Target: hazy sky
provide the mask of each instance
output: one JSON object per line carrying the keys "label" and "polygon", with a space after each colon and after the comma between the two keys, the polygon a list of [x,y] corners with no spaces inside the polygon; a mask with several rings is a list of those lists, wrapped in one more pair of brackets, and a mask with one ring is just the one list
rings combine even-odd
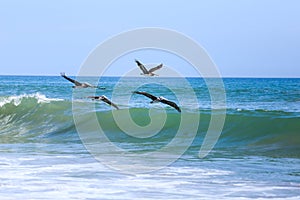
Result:
{"label": "hazy sky", "polygon": [[[193,39],[205,49],[217,66],[222,76],[241,77],[300,77],[300,1],[296,0],[196,0],[192,1],[160,0],[143,1],[139,0],[129,0],[123,1],[111,0],[107,1],[91,0],[53,0],[49,1],[29,0],[0,0],[0,75],[18,74],[23,75],[59,75],[59,72],[64,71],[72,76],[77,74],[81,65],[92,50],[107,39],[121,32],[144,27],[157,27],[171,29],[182,33]],[[140,60],[146,63],[167,62],[163,59],[159,60],[153,59],[144,52],[138,55]],[[116,67],[109,71],[110,75],[122,75]],[[186,69],[183,75],[189,76],[193,74],[193,70]],[[123,65],[130,63],[134,67],[134,62],[130,56]]]}

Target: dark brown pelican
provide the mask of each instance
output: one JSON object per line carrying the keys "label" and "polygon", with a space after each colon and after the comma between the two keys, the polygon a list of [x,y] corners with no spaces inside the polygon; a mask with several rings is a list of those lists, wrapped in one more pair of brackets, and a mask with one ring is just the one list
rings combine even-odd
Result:
{"label": "dark brown pelican", "polygon": [[76,85],[71,87],[76,88],[87,88],[89,87],[94,88],[105,89],[104,87],[100,87],[94,86],[90,84],[85,82],[83,83],[77,81],[73,79],[66,76],[64,72],[60,73],[61,76],[67,80],[75,84]]}
{"label": "dark brown pelican", "polygon": [[166,99],[163,97],[157,97],[146,92],[136,91],[135,91],[132,93],[139,94],[143,95],[151,99],[152,101],[150,103],[160,102],[168,105],[174,108],[179,112],[181,112],[181,110],[179,106],[175,103]]}
{"label": "dark brown pelican", "polygon": [[102,96],[89,96],[86,98],[91,98],[93,100],[100,100],[106,103],[111,106],[112,106],[118,110],[119,109],[117,105],[110,101],[105,95],[100,95]]}
{"label": "dark brown pelican", "polygon": [[135,60],[136,63],[142,71],[141,75],[150,76],[157,76],[159,75],[152,73],[155,71],[161,68],[162,68],[163,64],[161,64],[155,67],[148,70],[146,68],[142,63],[137,60]]}

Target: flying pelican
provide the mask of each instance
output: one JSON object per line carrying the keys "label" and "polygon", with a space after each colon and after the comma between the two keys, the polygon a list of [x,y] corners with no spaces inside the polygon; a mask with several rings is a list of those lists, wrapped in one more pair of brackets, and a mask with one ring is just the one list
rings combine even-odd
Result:
{"label": "flying pelican", "polygon": [[152,73],[155,71],[161,68],[162,68],[163,64],[161,64],[148,70],[146,69],[144,65],[137,60],[135,60],[136,63],[142,71],[141,75],[154,76],[156,75],[157,76],[159,75]]}
{"label": "flying pelican", "polygon": [[179,112],[181,112],[181,110],[177,104],[164,98],[165,97],[157,97],[146,92],[139,91],[135,91],[132,93],[139,94],[143,95],[151,99],[152,101],[149,103],[153,103],[160,102],[166,104],[174,108]]}
{"label": "flying pelican", "polygon": [[[64,72],[60,73],[61,76],[71,82],[75,84],[76,85],[71,87],[76,88],[88,88],[86,87],[99,88],[96,86],[94,86],[86,82],[82,83],[79,82],[66,76]],[[101,89],[106,89],[103,87],[98,87]]]}
{"label": "flying pelican", "polygon": [[100,95],[102,96],[89,96],[86,98],[91,98],[93,100],[100,100],[106,103],[111,106],[112,106],[118,110],[119,108],[119,107],[108,99],[105,95]]}

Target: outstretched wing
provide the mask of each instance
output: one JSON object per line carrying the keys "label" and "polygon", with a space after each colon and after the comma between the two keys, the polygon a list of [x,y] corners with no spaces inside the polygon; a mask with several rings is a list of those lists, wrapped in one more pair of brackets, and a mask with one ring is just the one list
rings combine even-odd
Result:
{"label": "outstretched wing", "polygon": [[86,98],[91,98],[93,100],[98,100],[102,97],[100,96],[89,96]]}
{"label": "outstretched wing", "polygon": [[135,91],[132,93],[144,95],[145,96],[153,100],[153,101],[157,99],[157,97],[148,93],[139,91]]}
{"label": "outstretched wing", "polygon": [[171,101],[165,99],[161,99],[163,100],[160,100],[160,102],[168,105],[174,108],[179,112],[181,112],[181,110],[179,106],[175,103]]}
{"label": "outstretched wing", "polygon": [[137,60],[135,60],[136,64],[137,64],[144,74],[149,74],[148,70],[146,69],[144,65]]}
{"label": "outstretched wing", "polygon": [[157,70],[162,68],[163,64],[161,64],[157,66],[150,69],[149,72],[150,73],[151,73]]}
{"label": "outstretched wing", "polygon": [[63,73],[60,73],[62,77],[73,83],[77,86],[81,86],[82,84],[79,82],[66,76],[65,73],[61,72]]}
{"label": "outstretched wing", "polygon": [[118,110],[120,108],[118,106],[109,100],[106,96],[102,95],[100,99],[101,100],[111,106],[112,106]]}

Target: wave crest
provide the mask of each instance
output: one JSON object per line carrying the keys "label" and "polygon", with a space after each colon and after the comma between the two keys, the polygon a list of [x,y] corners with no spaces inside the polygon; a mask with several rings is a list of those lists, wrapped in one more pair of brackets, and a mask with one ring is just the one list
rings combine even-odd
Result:
{"label": "wave crest", "polygon": [[8,104],[13,104],[11,105],[19,106],[23,100],[30,100],[35,101],[38,103],[49,103],[52,101],[63,101],[63,99],[53,98],[48,98],[44,95],[39,93],[34,93],[32,94],[24,94],[15,96],[1,97],[0,98],[0,107],[2,107]]}

